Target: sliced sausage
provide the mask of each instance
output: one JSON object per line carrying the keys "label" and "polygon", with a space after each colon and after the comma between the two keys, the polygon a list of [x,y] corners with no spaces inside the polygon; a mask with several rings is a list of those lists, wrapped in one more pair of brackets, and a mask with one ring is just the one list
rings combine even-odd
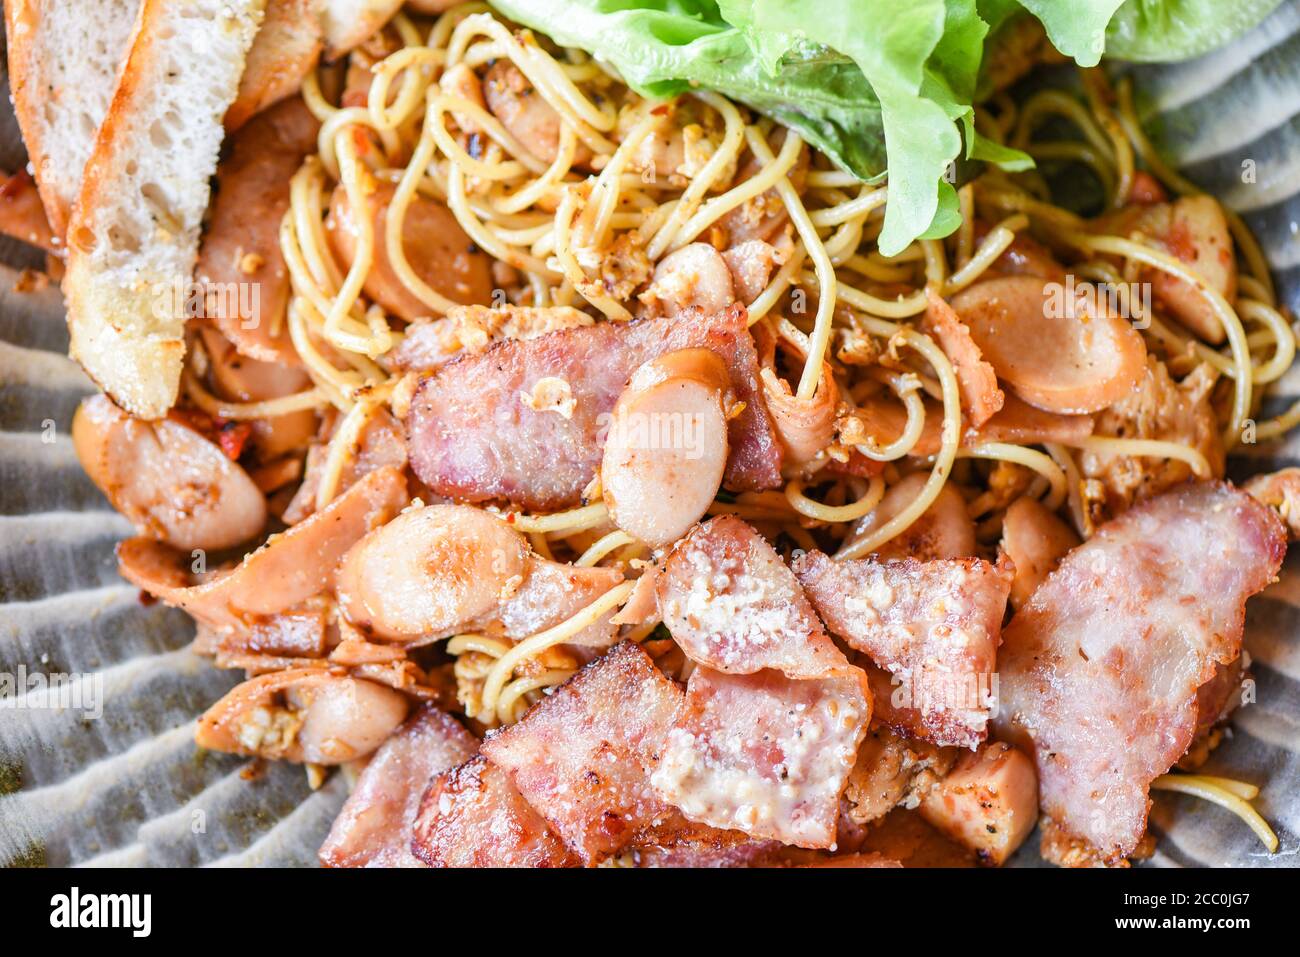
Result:
{"label": "sliced sausage", "polygon": [[176,419],[145,421],[133,418],[105,396],[98,395],[84,401],[72,420],[73,445],[84,470],[112,503],[141,533],[183,550],[228,548],[250,539],[262,531],[267,515],[264,497],[245,471],[216,445]]}
{"label": "sliced sausage", "polygon": [[615,407],[602,461],[602,486],[612,520],[623,530],[655,547],[674,542],[705,514],[721,483],[728,458],[727,411],[730,381],[725,363],[716,353],[700,348],[675,351],[645,364],[637,370]]}

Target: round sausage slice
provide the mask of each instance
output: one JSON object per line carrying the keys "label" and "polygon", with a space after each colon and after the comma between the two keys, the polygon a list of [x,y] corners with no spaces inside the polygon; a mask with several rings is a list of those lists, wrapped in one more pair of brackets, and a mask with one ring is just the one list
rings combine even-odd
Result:
{"label": "round sausage slice", "polygon": [[237,545],[259,535],[267,520],[265,498],[245,471],[212,442],[182,423],[169,419],[146,421],[132,417],[105,396],[99,395],[84,400],[71,423],[74,448],[83,468],[115,507],[145,535],[183,550],[202,549],[219,550]]}
{"label": "round sausage slice", "polygon": [[1140,335],[1129,322],[1110,311],[1103,297],[1071,295],[1070,286],[1031,276],[1009,276],[983,281],[956,295],[951,303],[1000,381],[1012,388],[1024,401],[1048,411],[1066,414],[1092,413],[1114,404],[1134,387],[1145,370],[1146,350]]}
{"label": "round sausage slice", "polygon": [[1018,608],[1027,602],[1038,587],[1057,566],[1066,553],[1081,543],[1078,534],[1039,502],[1031,498],[1020,498],[1007,508],[1003,521],[1002,546],[1014,564],[1015,573],[1009,599],[1014,607]]}
{"label": "round sausage slice", "polygon": [[333,766],[362,757],[375,750],[405,719],[409,706],[404,696],[392,689],[373,682],[336,675],[323,670],[308,668],[275,672],[254,678],[235,687],[199,718],[195,734],[196,744],[209,750]]}
{"label": "round sausage slice", "polygon": [[622,530],[654,547],[673,543],[704,515],[721,484],[728,456],[727,411],[730,383],[724,361],[711,350],[698,348],[674,351],[643,365],[634,374],[615,407],[603,455],[601,474],[604,496],[612,520]]}
{"label": "round sausage slice", "polygon": [[[430,288],[458,304],[489,304],[492,295],[491,260],[466,235],[452,213],[439,202],[417,195],[409,203],[402,224],[402,247],[412,271]],[[368,198],[374,239],[374,260],[364,282],[364,293],[388,312],[406,321],[432,316],[432,310],[400,280],[387,254],[385,235],[388,208],[396,189],[390,184],[380,184]],[[342,185],[335,189],[326,226],[330,245],[349,268],[356,254],[358,221]]]}
{"label": "round sausage slice", "polygon": [[436,505],[407,511],[364,537],[346,553],[339,567],[336,586],[340,609],[351,623],[381,638],[398,639],[441,635],[496,608],[522,580],[529,551],[526,539],[503,521],[477,508],[461,505]]}

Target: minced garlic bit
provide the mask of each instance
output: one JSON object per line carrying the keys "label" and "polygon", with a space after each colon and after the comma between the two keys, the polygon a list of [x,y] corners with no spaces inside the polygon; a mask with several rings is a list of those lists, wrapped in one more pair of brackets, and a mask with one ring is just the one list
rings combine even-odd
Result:
{"label": "minced garlic bit", "polygon": [[836,355],[839,360],[847,365],[860,366],[869,366],[875,363],[879,357],[880,353],[879,347],[873,338],[863,330],[855,328],[848,328],[841,331],[841,345]]}
{"label": "minced garlic bit", "polygon": [[576,401],[568,382],[562,378],[548,376],[540,379],[535,383],[531,391],[521,391],[520,396],[522,403],[534,411],[543,412],[548,411],[557,413],[567,420],[571,419],[576,405]]}
{"label": "minced garlic bit", "polygon": [[409,410],[415,392],[419,384],[419,376],[408,372],[395,382],[390,394],[390,405],[394,415],[400,419],[404,418]]}
{"label": "minced garlic bit", "polygon": [[852,412],[846,412],[835,419],[836,441],[838,445],[849,447],[872,444],[875,440],[868,430],[862,417]]}
{"label": "minced garlic bit", "polygon": [[328,768],[322,765],[308,762],[305,766],[308,784],[309,788],[313,791],[319,790],[324,783],[328,775]]}
{"label": "minced garlic bit", "polygon": [[294,741],[303,723],[301,714],[288,708],[269,706],[258,706],[245,713],[239,726],[238,741],[243,749],[268,756],[273,756],[287,751]]}
{"label": "minced garlic bit", "polygon": [[265,258],[256,253],[250,252],[242,255],[239,261],[239,269],[245,275],[251,275],[257,272],[265,263]]}
{"label": "minced garlic bit", "polygon": [[456,682],[456,696],[465,714],[472,717],[477,717],[483,709],[482,692],[485,679],[495,661],[494,657],[475,651],[470,651],[457,656],[453,668],[453,672]]}

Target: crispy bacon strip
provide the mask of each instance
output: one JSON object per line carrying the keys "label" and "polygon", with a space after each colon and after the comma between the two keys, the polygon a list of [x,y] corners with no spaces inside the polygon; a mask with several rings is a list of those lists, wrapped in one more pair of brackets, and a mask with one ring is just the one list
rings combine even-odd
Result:
{"label": "crispy bacon strip", "polygon": [[658,582],[660,613],[682,650],[699,665],[689,679],[685,712],[670,736],[662,765],[652,779],[662,795],[692,820],[806,847],[828,847],[834,844],[840,797],[872,712],[863,672],[849,664],[827,635],[794,576],[768,542],[741,520],[723,515],[697,527],[668,555]]}
{"label": "crispy bacon strip", "polygon": [[627,642],[591,664],[512,727],[491,736],[482,749],[489,761],[502,767],[521,794],[568,845],[575,858],[591,865],[622,851],[640,866],[745,866],[773,861],[782,849],[776,842],[756,841],[739,831],[726,831],[691,822],[657,796],[649,783],[670,727],[682,705],[682,692],[658,671],[642,649]]}
{"label": "crispy bacon strip", "polygon": [[[501,340],[479,355],[462,357],[419,382],[406,419],[411,467],[432,492],[463,501],[506,500],[527,509],[550,510],[576,505],[601,464],[604,426],[632,373],[646,361],[683,348],[704,347],[725,359],[737,399],[744,405],[729,426],[730,453],[725,482],[730,489],[748,490],[778,487],[780,483],[781,450],[762,399],[754,344],[747,331],[745,309],[737,305],[713,315],[692,310],[675,317],[566,329],[528,340]],[[524,402],[541,379],[563,380],[575,403],[568,417],[545,407],[534,409]]]}
{"label": "crispy bacon strip", "polygon": [[[855,660],[866,672],[873,701],[873,727],[896,734],[912,748],[928,746],[945,755],[957,755],[967,752],[956,746],[935,747],[929,740],[932,736],[934,702],[939,699],[941,686],[936,681],[927,687],[916,681],[908,683],[875,664],[864,654]],[[958,688],[958,694],[995,704],[996,688],[994,676],[980,676]],[[925,711],[915,705],[919,703],[928,703],[931,710]],[[859,766],[863,759],[860,751]],[[850,777],[850,789],[854,785]]]}
{"label": "crispy bacon strip", "polygon": [[811,552],[795,560],[794,571],[827,626],[902,682],[908,706],[920,712],[922,737],[936,744],[973,748],[984,739],[992,701],[991,688],[1000,629],[1013,576],[1009,563],[995,565],[980,559],[918,561],[913,559],[883,562],[872,559],[836,562],[820,552]]}
{"label": "crispy bacon strip", "polygon": [[755,840],[738,831],[725,831],[686,821],[678,816],[677,821],[664,823],[656,827],[646,842],[635,845],[630,849],[631,861],[640,867],[667,868],[728,868],[774,866],[783,862],[788,849],[778,841]]}
{"label": "crispy bacon strip", "polygon": [[1198,688],[1214,677],[1217,665],[1234,660],[1241,650],[1245,600],[1274,579],[1285,553],[1285,532],[1275,514],[1243,492],[1216,481],[1185,485],[1130,509],[1066,556],[1006,628],[1000,661],[1000,727],[1035,747],[1043,811],[1073,836],[1087,840],[1106,860],[1115,861],[1134,853],[1145,830],[1151,781],[1168,770],[1191,745],[1198,721]]}
{"label": "crispy bacon strip", "polygon": [[576,863],[560,840],[508,779],[507,773],[478,755],[433,779],[423,797],[413,829],[412,853],[430,867],[566,867]]}
{"label": "crispy bacon strip", "polygon": [[429,705],[415,714],[379,748],[364,769],[317,855],[323,865],[331,867],[418,867],[425,865],[410,852],[413,825],[425,790],[431,778],[469,759],[475,752],[479,741],[451,716]]}
{"label": "crispy bacon strip", "polygon": [[849,854],[824,858],[812,863],[799,865],[803,867],[826,868],[903,868],[903,863],[876,853],[866,853],[864,854]]}
{"label": "crispy bacon strip", "polygon": [[656,581],[661,618],[691,660],[723,673],[750,674],[769,667],[794,678],[820,677],[847,668],[847,662],[825,633],[799,583],[770,544],[739,518],[723,515],[697,526],[671,550]]}
{"label": "crispy bacon strip", "polygon": [[793,679],[769,669],[746,675],[727,675],[700,665],[689,679],[684,716],[670,735],[661,766],[651,778],[659,792],[691,819],[719,828],[740,830],[756,838],[771,838],[801,847],[828,848],[835,843],[840,797],[870,717],[871,706],[857,677],[846,674],[817,679]]}
{"label": "crispy bacon strip", "polygon": [[629,845],[641,833],[677,819],[676,812],[656,794],[648,779],[659,761],[666,734],[676,720],[682,704],[681,691],[655,667],[648,655],[637,645],[625,642],[588,666],[544,700],[521,721],[489,736],[483,743],[483,755],[507,772],[516,787],[574,852],[590,865]]}

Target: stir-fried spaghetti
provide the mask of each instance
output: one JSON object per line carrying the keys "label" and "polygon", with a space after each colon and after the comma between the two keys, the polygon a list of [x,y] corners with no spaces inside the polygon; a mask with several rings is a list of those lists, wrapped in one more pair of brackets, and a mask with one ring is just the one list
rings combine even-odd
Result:
{"label": "stir-fried spaghetti", "polygon": [[[548,48],[529,32],[515,33],[481,4],[464,4],[425,28],[399,14],[383,38],[352,54],[345,94],[339,97],[337,69],[308,77],[303,97],[320,122],[319,151],[298,172],[279,237],[294,289],[287,320],[293,343],[315,385],[299,395],[249,404],[220,402],[191,377],[187,393],[200,408],[227,418],[256,418],[327,404],[344,413],[331,439],[315,506],[329,504],[366,420],[398,393],[384,359],[402,340],[404,324],[367,299],[362,288],[379,252],[432,319],[458,305],[416,275],[402,243],[403,220],[413,199],[428,196],[446,204],[475,246],[503,266],[496,304],[576,307],[605,322],[628,321],[634,304],[611,293],[601,270],[642,268],[644,277],[667,255],[701,239],[725,244],[727,214],[780,219],[784,258],[747,305],[751,324],[763,327],[790,371],[789,394],[796,409],[839,400],[851,418],[860,403],[895,398],[905,423],[892,441],[846,431],[789,477],[784,493],[749,492],[720,498],[709,512],[737,514],[787,536],[798,548],[830,543],[846,558],[868,554],[907,530],[953,482],[968,503],[984,540],[997,538],[1000,516],[1017,496],[1036,496],[1052,511],[1067,503],[1080,534],[1091,529],[1079,468],[1082,456],[1180,461],[1197,477],[1215,471],[1203,452],[1184,442],[1097,434],[1074,443],[963,442],[961,399],[953,359],[917,323],[927,308],[926,286],[947,297],[969,288],[1027,233],[1076,260],[1072,270],[1123,295],[1144,267],[1162,271],[1194,286],[1226,333],[1226,346],[1215,346],[1151,316],[1142,332],[1148,349],[1179,376],[1204,363],[1218,379],[1212,403],[1225,451],[1240,441],[1266,387],[1290,366],[1296,348],[1289,324],[1277,309],[1263,257],[1238,218],[1229,215],[1246,274],[1236,307],[1179,260],[1135,234],[1113,234],[1051,203],[1041,174],[987,172],[960,188],[962,227],[946,241],[923,239],[888,259],[876,249],[889,187],[864,185],[803,145],[797,135],[706,91],[666,105],[640,99],[599,63],[576,51]],[[1100,73],[1084,74],[1085,102],[1056,89],[1039,93],[1019,107],[1002,95],[978,116],[984,132],[1043,161],[1078,162],[1093,172],[1112,211],[1129,205],[1139,161],[1176,194],[1194,189],[1160,162],[1137,123],[1127,82],[1113,95]],[[648,556],[627,534],[609,530],[607,508],[596,503],[558,514],[510,516],[543,555],[561,554],[589,565]],[[506,685],[519,662],[581,626],[575,621],[509,649],[468,635],[450,643],[452,655],[471,650],[496,662],[482,677],[481,721],[506,720],[573,669],[556,667]],[[467,72],[474,90],[486,69],[505,65],[559,120],[553,158],[521,140],[455,78]],[[346,266],[332,253],[324,224],[332,193],[340,186],[353,209],[365,209],[379,183],[393,187],[379,233],[368,216],[356,216],[355,254]],[[905,474],[920,468],[929,476],[911,501],[869,532],[855,527]],[[1013,495],[991,498],[985,487],[993,468],[1017,474]],[[929,416],[941,418],[937,450],[917,454]],[[682,163],[667,176],[656,170],[654,151],[674,148]],[[1079,138],[1041,139],[1037,134],[1053,120],[1065,120]],[[1300,414],[1254,424],[1260,438],[1277,434]],[[839,468],[854,454],[875,465],[858,475]],[[993,224],[977,239],[977,220]]]}
{"label": "stir-fried spaghetti", "polygon": [[[466,777],[508,769],[510,740],[553,737],[622,721],[658,720],[654,760],[619,756],[626,771],[692,822],[802,848],[833,849],[840,815],[865,828],[906,798],[875,806],[882,773],[927,790],[971,769],[1000,781],[1017,836],[990,827],[969,847],[1005,860],[1042,810],[1047,858],[1118,863],[1140,853],[1149,788],[1195,795],[1239,815],[1272,850],[1278,839],[1251,805],[1256,787],[1192,772],[1215,745],[1247,672],[1240,627],[1217,623],[1270,581],[1300,526],[1300,469],[1262,477],[1241,491],[1221,481],[1229,452],[1300,425],[1300,406],[1262,420],[1266,395],[1295,362],[1296,338],[1258,245],[1241,219],[1165,165],[1141,129],[1130,81],[1083,69],[1076,88],[993,94],[974,109],[972,153],[1034,159],[954,166],[931,231],[895,252],[889,237],[915,197],[892,151],[893,181],[864,181],[814,125],[791,128],[702,84],[667,100],[642,97],[608,62],[516,26],[479,1],[398,13],[375,35],[305,73],[299,93],[248,120],[220,165],[196,272],[207,297],[244,282],[268,291],[266,322],[212,306],[189,326],[179,402],[157,421],[115,392],[86,400],[73,427],[79,458],[139,533],[118,551],[123,576],[200,623],[195,649],[249,676],[202,717],[196,739],[207,748],[303,762],[316,788],[326,765],[347,765],[440,720]],[[772,701],[777,715],[763,733],[783,754],[766,808],[749,803],[769,768],[732,773],[715,755],[749,733],[725,726]],[[997,688],[960,704],[926,699],[955,674],[980,680],[1002,673],[1015,720],[997,725]],[[1071,710],[1072,682],[1094,683],[1117,738],[1092,733],[1095,713]],[[1221,580],[1200,608],[1186,544],[1218,536],[1200,579]],[[1098,824],[1085,812],[1110,800],[1129,813]],[[820,823],[784,800],[794,789],[822,809]],[[552,864],[591,850],[571,833]],[[632,687],[643,698],[621,714],[610,703]],[[1105,765],[1104,797],[1081,768]],[[722,818],[707,805],[742,803]]]}

